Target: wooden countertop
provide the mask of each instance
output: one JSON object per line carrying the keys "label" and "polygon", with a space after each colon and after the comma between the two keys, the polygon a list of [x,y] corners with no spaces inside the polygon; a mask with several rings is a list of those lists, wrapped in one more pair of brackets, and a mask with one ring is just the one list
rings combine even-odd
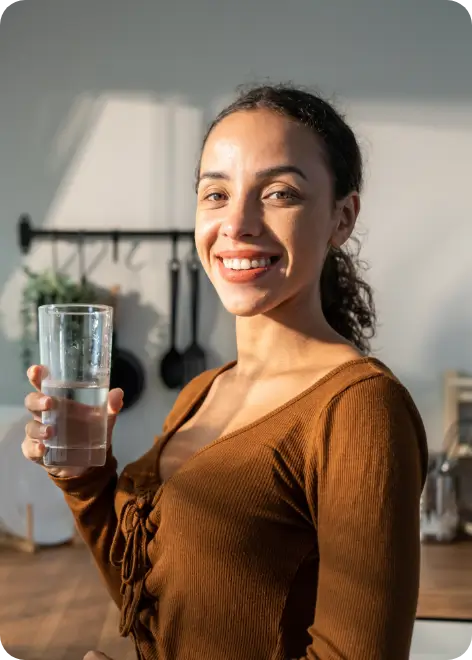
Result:
{"label": "wooden countertop", "polygon": [[420,590],[417,614],[418,618],[433,618],[467,620],[472,621],[472,540],[466,540],[451,544],[422,544]]}

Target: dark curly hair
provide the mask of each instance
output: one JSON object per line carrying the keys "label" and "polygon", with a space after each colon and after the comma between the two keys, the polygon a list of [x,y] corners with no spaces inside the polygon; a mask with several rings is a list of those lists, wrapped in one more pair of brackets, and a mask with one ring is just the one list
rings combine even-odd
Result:
{"label": "dark curly hair", "polygon": [[[209,127],[203,141],[201,153],[212,129],[226,117],[238,111],[261,109],[268,109],[286,116],[312,130],[321,140],[324,146],[326,161],[333,177],[334,203],[348,195],[352,191],[361,192],[363,181],[363,166],[361,152],[355,135],[342,116],[333,106],[320,96],[309,91],[287,85],[263,85],[249,88],[240,87],[238,97],[218,114]],[[350,238],[356,249],[330,247],[321,273],[320,290],[322,310],[327,321],[334,330],[357,347],[363,353],[367,353],[370,347],[370,338],[374,337],[376,318],[372,290],[368,283],[362,278],[361,271],[366,265],[358,259],[360,244],[358,238]]]}

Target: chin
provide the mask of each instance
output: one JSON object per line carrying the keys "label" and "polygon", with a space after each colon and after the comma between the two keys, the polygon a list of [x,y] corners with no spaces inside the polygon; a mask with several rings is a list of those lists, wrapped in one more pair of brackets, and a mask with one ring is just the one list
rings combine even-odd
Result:
{"label": "chin", "polygon": [[253,292],[249,291],[229,294],[226,292],[218,291],[219,296],[222,303],[226,310],[232,315],[240,317],[252,317],[269,312],[272,309],[278,305],[269,292]]}
{"label": "chin", "polygon": [[280,276],[285,274],[285,269],[280,266],[270,269],[270,272],[260,273],[255,277],[248,278],[239,271],[236,276],[237,281],[231,281],[226,277],[222,276],[222,268],[220,263],[207,271],[211,281],[224,307],[230,314],[240,317],[252,317],[270,312],[281,303],[280,294],[284,283]]}

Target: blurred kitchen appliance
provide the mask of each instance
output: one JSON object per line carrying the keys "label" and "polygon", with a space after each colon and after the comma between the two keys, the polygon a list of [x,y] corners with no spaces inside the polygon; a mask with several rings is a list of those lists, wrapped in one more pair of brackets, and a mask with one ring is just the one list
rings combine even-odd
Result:
{"label": "blurred kitchen appliance", "polygon": [[421,496],[420,513],[420,537],[422,542],[452,542],[457,536],[459,525],[459,517],[457,499],[457,483],[455,467],[448,459],[446,452],[430,454],[426,482]]}
{"label": "blurred kitchen appliance", "polygon": [[455,371],[447,371],[444,376],[444,449],[447,453],[449,461],[453,465],[456,477],[457,497],[460,530],[468,536],[472,536],[472,377]]}

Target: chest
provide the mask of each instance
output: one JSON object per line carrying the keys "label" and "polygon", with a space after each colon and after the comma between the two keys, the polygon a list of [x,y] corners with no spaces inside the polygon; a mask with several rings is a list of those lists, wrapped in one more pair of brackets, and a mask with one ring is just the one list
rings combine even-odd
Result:
{"label": "chest", "polygon": [[[195,544],[205,556],[222,556],[231,551],[254,556],[254,551],[249,548],[254,539],[264,539],[264,547],[287,543],[287,535],[294,530],[305,531],[311,543],[313,536],[313,526],[303,476],[303,456],[294,448],[294,456],[282,456],[276,447],[279,437],[261,437],[256,426],[250,432],[221,439],[188,458],[182,467],[164,484],[159,505],[159,535],[177,551],[183,538],[186,546]],[[156,546],[161,545],[156,537]]]}
{"label": "chest", "polygon": [[162,481],[166,482],[196,454],[219,439],[244,431],[274,413],[306,384],[299,382],[295,383],[290,379],[281,379],[268,384],[262,384],[233,381],[229,379],[225,381],[215,382],[205,399],[164,445],[159,457],[159,474]]}

